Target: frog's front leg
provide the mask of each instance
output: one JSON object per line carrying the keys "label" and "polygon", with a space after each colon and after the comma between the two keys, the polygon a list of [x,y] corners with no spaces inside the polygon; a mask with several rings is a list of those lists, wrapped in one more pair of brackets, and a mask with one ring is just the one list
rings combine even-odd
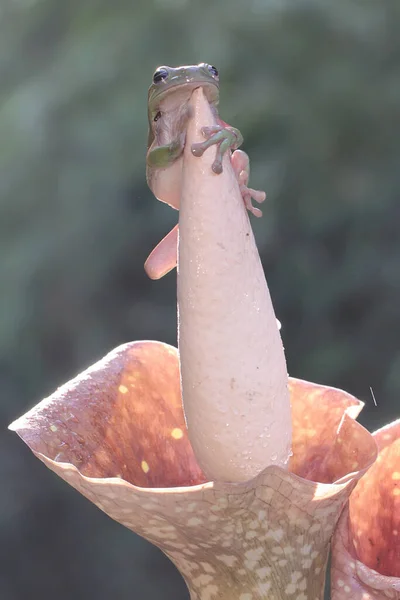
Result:
{"label": "frog's front leg", "polygon": [[211,127],[203,127],[201,131],[206,138],[205,142],[193,144],[191,150],[194,156],[202,156],[206,149],[213,145],[217,145],[217,150],[216,157],[212,165],[212,169],[216,174],[220,174],[223,169],[222,164],[223,156],[226,151],[234,151],[231,157],[231,163],[236,174],[239,186],[246,208],[257,217],[262,217],[262,211],[252,205],[252,197],[257,203],[262,203],[266,197],[265,192],[259,190],[255,190],[247,186],[250,172],[249,159],[246,153],[237,149],[243,143],[243,137],[238,129],[227,126],[224,124]]}
{"label": "frog's front leg", "polygon": [[221,174],[223,169],[222,164],[224,153],[229,150],[235,150],[240,147],[243,141],[243,137],[238,129],[227,126],[220,125],[216,125],[211,127],[204,127],[200,130],[207,141],[193,144],[191,150],[194,156],[201,157],[205,151],[207,149],[213,145],[217,145],[216,157],[212,165],[212,170],[217,174]]}
{"label": "frog's front leg", "polygon": [[183,153],[186,137],[186,133],[187,125],[192,114],[189,106],[185,106],[179,109],[179,116],[172,120],[174,125],[170,133],[171,141],[162,144],[165,131],[168,127],[168,112],[165,116],[160,112],[158,113],[159,117],[155,122],[154,133],[154,140],[148,151],[146,160],[147,165],[150,169],[161,168],[166,168],[175,162]]}

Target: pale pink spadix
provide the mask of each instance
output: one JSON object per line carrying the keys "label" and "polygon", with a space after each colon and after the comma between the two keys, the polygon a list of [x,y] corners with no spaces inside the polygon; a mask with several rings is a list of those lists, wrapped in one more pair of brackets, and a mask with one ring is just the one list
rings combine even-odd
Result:
{"label": "pale pink spadix", "polygon": [[229,481],[248,481],[269,465],[286,467],[291,453],[291,417],[287,370],[282,343],[264,274],[246,209],[228,155],[224,158],[222,174],[215,174],[211,168],[216,150],[214,145],[200,158],[192,156],[191,143],[202,141],[201,127],[214,125],[215,121],[201,88],[193,92],[191,103],[194,113],[188,127],[183,166],[183,179],[179,218],[178,278],[179,342],[183,403],[189,438],[200,466],[210,480]]}

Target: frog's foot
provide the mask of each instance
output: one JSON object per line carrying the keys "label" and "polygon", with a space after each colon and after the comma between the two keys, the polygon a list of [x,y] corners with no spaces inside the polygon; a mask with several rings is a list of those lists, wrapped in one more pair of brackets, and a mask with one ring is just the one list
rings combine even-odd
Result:
{"label": "frog's foot", "polygon": [[145,263],[144,267],[147,274],[151,279],[156,280],[161,278],[174,268],[176,267],[177,263],[178,226],[177,224],[159,243],[150,254]]}
{"label": "frog's foot", "polygon": [[223,171],[222,162],[225,151],[237,149],[241,144],[243,139],[238,129],[217,125],[210,127],[203,127],[201,131],[206,140],[203,142],[192,144],[191,150],[193,155],[200,158],[206,150],[213,145],[217,145],[216,157],[212,165],[212,169],[214,173],[219,174]]}
{"label": "frog's foot", "polygon": [[240,150],[236,150],[231,157],[231,163],[236,175],[240,190],[245,206],[255,217],[262,217],[262,211],[252,205],[252,198],[258,203],[264,202],[266,198],[265,192],[259,190],[255,190],[247,186],[250,171],[249,164],[249,159],[246,153]]}

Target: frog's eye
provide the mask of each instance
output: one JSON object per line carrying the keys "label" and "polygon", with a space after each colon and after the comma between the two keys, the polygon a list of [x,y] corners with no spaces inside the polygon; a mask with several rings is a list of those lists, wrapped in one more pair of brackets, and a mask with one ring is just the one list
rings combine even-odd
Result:
{"label": "frog's eye", "polygon": [[162,115],[160,111],[158,111],[154,117],[154,122],[158,121],[161,117]]}
{"label": "frog's eye", "polygon": [[156,70],[153,75],[153,83],[157,84],[158,83],[167,79],[169,74],[167,69],[166,69],[162,67]]}
{"label": "frog's eye", "polygon": [[219,74],[217,68],[211,65],[208,65],[208,69],[210,73],[214,78],[219,79]]}

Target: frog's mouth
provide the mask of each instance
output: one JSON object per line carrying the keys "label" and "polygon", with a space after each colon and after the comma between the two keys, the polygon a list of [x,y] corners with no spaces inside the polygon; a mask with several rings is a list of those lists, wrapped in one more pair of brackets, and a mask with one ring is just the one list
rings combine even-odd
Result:
{"label": "frog's mouth", "polygon": [[219,100],[219,89],[217,84],[209,81],[202,82],[197,80],[197,81],[181,83],[174,85],[169,85],[167,89],[156,90],[150,101],[156,104],[164,110],[169,110],[189,101],[192,94],[195,89],[202,88],[207,100],[210,104],[217,105]]}

